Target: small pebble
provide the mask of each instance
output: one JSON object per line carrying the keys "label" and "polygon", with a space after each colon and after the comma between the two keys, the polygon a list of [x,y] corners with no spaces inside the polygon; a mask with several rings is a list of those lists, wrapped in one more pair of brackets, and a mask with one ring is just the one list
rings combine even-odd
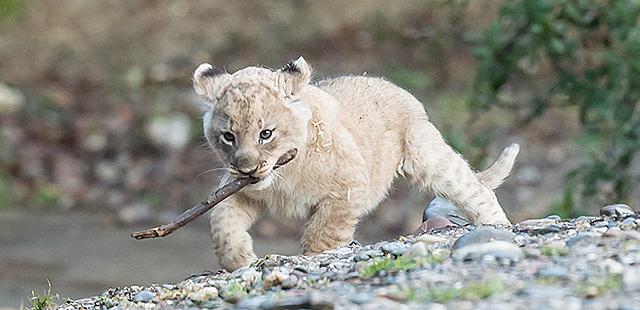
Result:
{"label": "small pebble", "polygon": [[562,267],[551,265],[550,266],[546,266],[538,270],[537,275],[544,278],[565,278],[567,275],[567,269]]}
{"label": "small pebble", "polygon": [[271,301],[267,303],[263,303],[262,307],[269,309],[305,309],[312,308],[312,304],[311,297],[307,294],[301,295],[288,296],[285,298],[278,300]]}
{"label": "small pebble", "polygon": [[241,273],[240,278],[251,285],[257,281],[261,278],[261,274],[255,270],[253,269],[248,269]]}
{"label": "small pebble", "polygon": [[631,217],[630,217],[628,218],[627,218],[620,223],[619,228],[622,230],[628,230],[626,231],[632,230],[638,227],[638,226],[636,223],[636,219]]}
{"label": "small pebble", "polygon": [[156,294],[147,290],[143,290],[139,292],[134,296],[134,301],[137,302],[148,302],[152,300],[156,295]]}
{"label": "small pebble", "polygon": [[561,231],[562,229],[563,228],[557,225],[553,224],[548,226],[537,229],[534,229],[532,232],[536,234],[540,234],[545,235],[543,234],[557,233]]}
{"label": "small pebble", "polygon": [[559,221],[561,220],[561,217],[558,215],[552,214],[553,215],[549,215],[544,218],[557,221]]}
{"label": "small pebble", "polygon": [[598,228],[603,227],[607,227],[609,223],[607,221],[601,220],[599,221],[595,221],[597,222],[592,223],[593,226]]}
{"label": "small pebble", "polygon": [[195,290],[189,293],[187,297],[192,300],[196,302],[202,302],[210,300],[215,299],[218,297],[218,292],[217,288],[213,287],[204,287]]}
{"label": "small pebble", "polygon": [[582,242],[591,242],[595,238],[600,238],[602,234],[591,232],[580,232],[575,236],[565,241],[567,246],[572,247]]}
{"label": "small pebble", "polygon": [[420,242],[429,244],[432,243],[443,243],[447,241],[447,239],[440,237],[428,234],[422,234],[415,237],[414,242]]}
{"label": "small pebble", "polygon": [[558,223],[559,220],[551,218],[544,218],[540,219],[531,219],[523,221],[516,224],[519,226],[531,229],[533,229]]}
{"label": "small pebble", "polygon": [[289,277],[290,276],[279,271],[273,271],[275,272],[268,273],[264,278],[264,285],[265,289],[269,289],[269,288],[277,285],[282,283],[283,281]]}
{"label": "small pebble", "polygon": [[362,253],[363,254],[358,254],[354,256],[353,260],[355,261],[353,262],[365,261],[370,259],[369,255]]}
{"label": "small pebble", "polygon": [[283,280],[281,284],[281,287],[284,289],[290,289],[296,287],[298,282],[298,278],[294,275],[291,275]]}
{"label": "small pebble", "polygon": [[349,300],[353,303],[358,305],[368,303],[373,297],[370,293],[366,293],[363,292],[359,293],[352,294],[349,296]]}
{"label": "small pebble", "polygon": [[398,256],[403,254],[406,249],[405,245],[399,242],[390,242],[383,244],[380,248],[384,254],[392,254]]}
{"label": "small pebble", "polygon": [[427,256],[428,252],[426,245],[422,242],[417,242],[406,250],[403,255],[403,257],[411,257],[409,258],[422,257]]}

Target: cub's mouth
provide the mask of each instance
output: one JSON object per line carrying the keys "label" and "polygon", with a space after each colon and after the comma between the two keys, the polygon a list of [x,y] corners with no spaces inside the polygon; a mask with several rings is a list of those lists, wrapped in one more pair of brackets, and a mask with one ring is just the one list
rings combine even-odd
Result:
{"label": "cub's mouth", "polygon": [[262,162],[255,170],[248,173],[243,173],[233,167],[229,167],[229,172],[230,176],[234,179],[242,179],[251,178],[253,185],[260,185],[257,187],[263,188],[271,184],[274,179],[274,177],[278,177],[282,179],[275,170],[288,163],[293,160],[296,156],[298,151],[294,148],[286,152],[281,156],[278,159],[275,163],[271,165],[266,162]]}
{"label": "cub's mouth", "polygon": [[230,176],[234,179],[245,179],[250,178],[258,180],[265,178],[270,175],[275,167],[275,165],[269,165],[265,160],[259,164],[257,166],[254,170],[247,172],[243,172],[234,166],[232,164],[228,169]]}

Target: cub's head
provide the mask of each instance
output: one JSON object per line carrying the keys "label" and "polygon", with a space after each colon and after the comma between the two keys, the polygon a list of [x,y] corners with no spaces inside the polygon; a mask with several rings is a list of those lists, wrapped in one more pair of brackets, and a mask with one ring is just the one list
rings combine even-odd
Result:
{"label": "cub's head", "polygon": [[207,109],[203,119],[205,137],[212,148],[217,151],[232,177],[239,178],[251,176],[264,179],[258,184],[269,185],[272,180],[271,172],[278,158],[290,149],[304,147],[307,140],[307,124],[311,116],[309,108],[300,95],[311,78],[311,69],[302,57],[278,70],[257,67],[248,67],[231,74],[209,64],[201,64],[195,71],[193,77],[193,85],[195,92],[206,99]]}

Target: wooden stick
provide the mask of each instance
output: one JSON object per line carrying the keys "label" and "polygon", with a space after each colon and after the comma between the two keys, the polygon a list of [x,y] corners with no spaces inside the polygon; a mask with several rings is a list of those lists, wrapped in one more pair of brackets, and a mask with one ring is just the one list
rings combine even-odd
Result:
{"label": "wooden stick", "polygon": [[[132,233],[131,236],[138,240],[152,238],[163,237],[170,234],[174,231],[185,225],[206,212],[218,204],[244,187],[250,184],[256,183],[261,180],[258,178],[251,177],[234,180],[209,195],[205,201],[200,203],[185,211],[175,219],[169,223],[145,230]],[[297,149],[292,149],[280,157],[272,169],[276,169],[286,164],[295,158],[297,154]]]}

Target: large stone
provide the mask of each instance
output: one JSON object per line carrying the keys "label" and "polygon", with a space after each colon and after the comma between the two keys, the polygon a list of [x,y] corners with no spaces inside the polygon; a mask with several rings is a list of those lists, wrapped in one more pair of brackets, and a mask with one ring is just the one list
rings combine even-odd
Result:
{"label": "large stone", "polygon": [[481,259],[485,256],[491,256],[497,259],[505,259],[509,261],[516,262],[522,259],[523,255],[522,249],[512,242],[504,241],[492,241],[490,242],[471,244],[455,249],[452,255],[454,260],[463,261]]}
{"label": "large stone", "polygon": [[485,256],[492,256],[499,259],[506,259],[510,261],[519,261],[523,256],[523,252],[521,248],[513,242],[515,236],[512,232],[502,229],[486,226],[482,226],[461,236],[452,246],[453,251],[452,256],[455,260],[469,260],[480,259]]}
{"label": "large stone", "polygon": [[515,235],[511,232],[504,229],[496,228],[488,226],[482,226],[465,234],[456,240],[452,248],[455,249],[463,247],[468,245],[482,243],[487,243],[493,241],[498,241],[513,242]]}
{"label": "large stone", "polygon": [[453,227],[458,226],[444,217],[439,216],[435,216],[430,218],[423,222],[420,226],[415,232],[415,234],[431,233],[431,232],[448,227]]}
{"label": "large stone", "polygon": [[614,204],[610,205],[604,206],[600,209],[600,215],[603,216],[621,218],[627,216],[632,215],[635,213],[633,209],[627,205],[625,204]]}
{"label": "large stone", "polygon": [[447,219],[453,223],[459,226],[463,226],[470,223],[465,217],[460,214],[458,208],[450,201],[444,198],[436,197],[429,204],[425,209],[423,213],[423,222],[425,222],[431,218],[443,217]]}

